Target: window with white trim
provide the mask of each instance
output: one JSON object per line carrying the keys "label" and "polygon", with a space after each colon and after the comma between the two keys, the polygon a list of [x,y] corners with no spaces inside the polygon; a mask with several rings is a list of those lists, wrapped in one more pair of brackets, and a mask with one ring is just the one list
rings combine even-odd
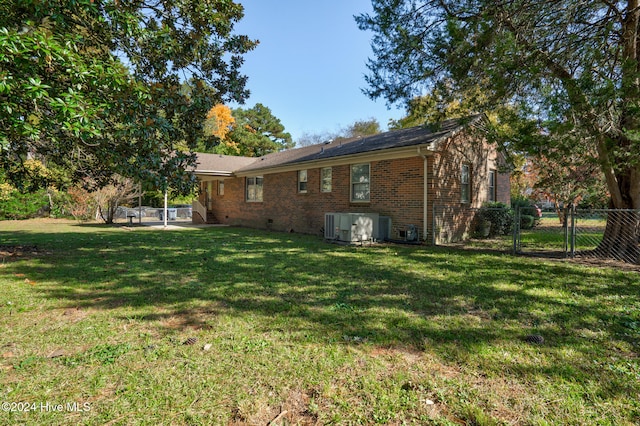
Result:
{"label": "window with white trim", "polygon": [[307,178],[308,180],[307,174],[307,170],[299,170],[298,173],[298,192],[301,193],[306,193],[307,191]]}
{"label": "window with white trim", "polygon": [[256,177],[246,177],[246,202],[263,202],[263,176],[258,176]]}
{"label": "window with white trim", "polygon": [[321,169],[321,192],[332,192],[332,168],[330,167],[326,167]]}
{"label": "window with white trim", "polygon": [[471,198],[470,191],[470,164],[463,164],[461,168],[460,186],[461,196],[461,203],[470,203]]}
{"label": "window with white trim", "polygon": [[212,208],[213,181],[208,181],[206,184],[206,193],[205,197],[206,205],[207,209],[211,210]]}
{"label": "window with white trim", "polygon": [[494,170],[490,170],[488,174],[488,194],[487,201],[491,202],[495,202],[497,198],[496,175],[497,177],[496,171]]}
{"label": "window with white trim", "polygon": [[219,182],[218,180],[218,194],[219,196],[223,196],[224,194],[224,181],[220,180]]}
{"label": "window with white trim", "polygon": [[356,164],[351,166],[351,202],[370,202],[370,165],[368,164]]}

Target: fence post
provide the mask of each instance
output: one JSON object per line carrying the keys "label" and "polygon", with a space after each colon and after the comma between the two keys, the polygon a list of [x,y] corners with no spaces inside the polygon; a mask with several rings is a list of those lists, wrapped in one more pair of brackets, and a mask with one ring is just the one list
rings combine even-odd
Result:
{"label": "fence post", "polygon": [[576,207],[575,205],[571,205],[571,258],[575,257],[576,247]]}
{"label": "fence post", "polygon": [[565,239],[564,244],[565,257],[574,257],[575,253],[576,233],[576,217],[575,219],[576,211],[574,204],[569,204],[568,207],[565,207],[563,212],[564,216],[563,226]]}
{"label": "fence post", "polygon": [[569,214],[569,207],[564,207],[562,210],[562,224],[564,236],[563,247],[564,254],[565,258],[568,257],[569,251],[569,228],[568,224],[569,220],[568,216]]}
{"label": "fence post", "polygon": [[514,255],[519,252],[519,248],[520,226],[519,227],[520,221],[520,206],[516,206],[514,214],[513,233],[513,245],[512,254]]}

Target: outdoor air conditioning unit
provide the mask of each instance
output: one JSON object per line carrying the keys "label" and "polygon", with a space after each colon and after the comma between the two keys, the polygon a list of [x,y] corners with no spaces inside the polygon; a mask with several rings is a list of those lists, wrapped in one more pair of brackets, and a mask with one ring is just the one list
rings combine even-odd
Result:
{"label": "outdoor air conditioning unit", "polygon": [[379,238],[378,232],[379,222],[379,215],[376,213],[325,213],[325,223],[324,236],[328,239],[333,239],[346,242],[357,242],[366,241]]}
{"label": "outdoor air conditioning unit", "polygon": [[378,232],[377,239],[380,241],[387,241],[391,239],[392,231],[392,224],[391,217],[385,216],[380,216],[378,223]]}
{"label": "outdoor air conditioning unit", "polygon": [[324,230],[324,239],[336,239],[337,234],[336,223],[340,224],[339,223],[339,218],[335,218],[340,213],[325,213]]}

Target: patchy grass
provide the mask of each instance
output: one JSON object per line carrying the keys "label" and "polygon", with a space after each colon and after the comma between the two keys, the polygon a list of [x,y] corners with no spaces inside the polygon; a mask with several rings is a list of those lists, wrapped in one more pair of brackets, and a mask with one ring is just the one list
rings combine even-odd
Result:
{"label": "patchy grass", "polygon": [[[277,418],[279,424],[577,424],[628,425],[640,423],[640,276],[636,273],[485,253],[436,248],[393,246],[353,247],[326,244],[314,237],[229,228],[192,229],[176,231],[28,221],[0,223],[0,245],[32,248],[6,253],[0,261],[0,402],[37,403],[30,412],[0,412],[1,424],[265,424]],[[528,344],[523,337],[534,333],[545,338],[542,344]],[[48,409],[63,404],[63,411]]]}

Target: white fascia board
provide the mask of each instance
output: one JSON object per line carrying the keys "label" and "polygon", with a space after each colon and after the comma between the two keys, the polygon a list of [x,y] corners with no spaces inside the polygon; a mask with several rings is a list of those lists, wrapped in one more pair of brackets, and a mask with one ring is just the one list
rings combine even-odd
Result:
{"label": "white fascia board", "polygon": [[194,173],[198,176],[216,176],[229,177],[233,176],[233,172],[229,171],[225,171],[205,170],[196,170]]}

